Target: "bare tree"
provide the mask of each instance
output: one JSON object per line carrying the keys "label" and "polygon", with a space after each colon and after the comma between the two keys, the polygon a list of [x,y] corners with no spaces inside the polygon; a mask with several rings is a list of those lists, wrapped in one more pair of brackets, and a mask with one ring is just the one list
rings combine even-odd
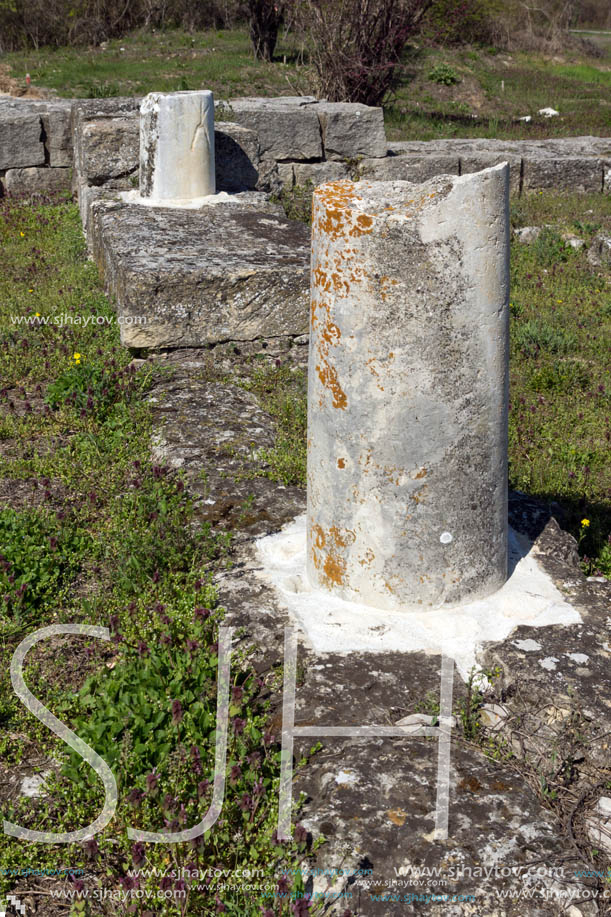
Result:
{"label": "bare tree", "polygon": [[273,60],[273,54],[276,44],[279,30],[283,21],[284,9],[282,3],[271,0],[249,0],[248,4],[249,18],[249,29],[255,57],[269,61]]}
{"label": "bare tree", "polygon": [[300,26],[309,37],[310,57],[317,74],[319,94],[332,101],[362,102],[368,105],[379,105],[397,83],[402,52],[409,38],[418,31],[423,16],[433,0],[295,0]]}

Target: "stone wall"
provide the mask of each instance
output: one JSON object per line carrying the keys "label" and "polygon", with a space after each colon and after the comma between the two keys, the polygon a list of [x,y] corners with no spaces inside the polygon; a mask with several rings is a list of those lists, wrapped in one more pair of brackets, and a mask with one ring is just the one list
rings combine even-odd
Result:
{"label": "stone wall", "polygon": [[73,159],[71,129],[72,100],[22,100],[8,97],[0,97],[0,193],[25,193],[69,190],[71,185],[71,170]]}
{"label": "stone wall", "polygon": [[[249,98],[217,103],[215,141],[217,165],[217,189],[232,192],[255,190],[272,191],[350,177],[365,177],[375,180],[403,179],[419,182],[443,173],[462,175],[505,161],[509,161],[511,189],[514,193],[551,189],[584,192],[611,192],[611,138],[585,137],[536,141],[463,140],[412,141],[386,144],[382,109],[344,103],[317,102],[313,97],[284,97],[267,99]],[[8,97],[0,99],[0,191],[16,193],[72,188],[82,205],[92,197],[88,189],[127,190],[138,186],[139,148],[139,98],[116,98],[89,100],[21,100]]]}

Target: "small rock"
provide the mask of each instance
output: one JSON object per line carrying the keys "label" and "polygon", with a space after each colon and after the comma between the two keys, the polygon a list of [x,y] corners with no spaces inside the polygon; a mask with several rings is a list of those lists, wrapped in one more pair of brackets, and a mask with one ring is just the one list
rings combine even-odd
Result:
{"label": "small rock", "polygon": [[31,798],[38,798],[45,795],[45,777],[49,775],[49,771],[42,774],[36,774],[24,777],[22,781],[20,789],[21,795]]}
{"label": "small rock", "polygon": [[480,711],[480,721],[483,726],[496,730],[501,728],[508,715],[506,709],[497,704],[485,704]]}
{"label": "small rock", "polygon": [[515,233],[519,241],[525,244],[530,244],[538,238],[542,231],[542,227],[534,226],[527,226],[516,230]]}
{"label": "small rock", "polygon": [[595,817],[587,819],[586,824],[589,839],[593,845],[600,849],[604,850],[607,854],[611,854],[611,819],[605,820]]}
{"label": "small rock", "polygon": [[529,122],[533,119],[532,118],[529,114],[528,116],[523,116],[518,118],[517,120],[520,121],[525,122]]}
{"label": "small rock", "polygon": [[611,236],[601,233],[592,240],[588,253],[588,260],[594,266],[609,266],[611,263]]}
{"label": "small rock", "polygon": [[420,713],[415,713],[407,716],[396,722],[396,726],[408,726],[417,725],[432,726],[435,720],[434,716]]}
{"label": "small rock", "polygon": [[547,118],[557,116],[559,115],[559,112],[550,107],[546,107],[541,109],[537,112]]}
{"label": "small rock", "polygon": [[574,249],[578,250],[584,247],[585,243],[584,240],[579,238],[575,236],[565,236],[564,239],[566,245]]}
{"label": "small rock", "polygon": [[611,818],[611,797],[601,797],[598,801],[597,806],[597,810],[603,817],[607,818]]}
{"label": "small rock", "polygon": [[518,640],[514,641],[514,645],[519,649],[526,652],[531,652],[540,650],[543,648],[539,642],[529,638],[524,640]]}

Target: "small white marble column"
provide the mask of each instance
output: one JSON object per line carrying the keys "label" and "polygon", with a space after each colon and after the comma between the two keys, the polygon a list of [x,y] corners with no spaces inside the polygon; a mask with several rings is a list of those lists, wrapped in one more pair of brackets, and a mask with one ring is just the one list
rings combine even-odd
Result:
{"label": "small white marble column", "polygon": [[186,202],[215,194],[214,119],[214,102],[212,92],[203,90],[168,93],[149,93],[141,103],[140,126],[140,195],[151,203]]}
{"label": "small white marble column", "polygon": [[498,590],[506,580],[508,547],[507,478],[509,241],[507,164],[460,177],[443,175],[426,183],[343,181],[323,185],[314,191],[311,278],[311,323],[308,399],[308,575],[311,583],[344,599],[380,608],[433,607],[470,601]]}

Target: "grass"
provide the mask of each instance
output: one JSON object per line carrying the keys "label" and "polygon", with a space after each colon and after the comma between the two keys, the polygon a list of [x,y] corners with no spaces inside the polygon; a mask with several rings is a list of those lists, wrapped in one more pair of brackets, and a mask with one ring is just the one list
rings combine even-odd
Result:
{"label": "grass", "polygon": [[[305,71],[294,63],[284,64],[278,61],[273,64],[254,60],[248,35],[245,30],[188,33],[176,30],[150,32],[143,30],[106,43],[104,48],[46,48],[3,55],[4,64],[8,64],[14,77],[23,80],[26,72],[30,73],[33,85],[52,88],[65,97],[84,97],[141,95],[153,91],[172,91],[204,88],[212,90],[220,100],[242,95],[268,95],[290,94],[305,89]],[[279,47],[277,54],[295,57],[292,46]]]}
{"label": "grass", "polygon": [[[589,57],[581,51],[567,51],[563,58],[549,58],[533,53],[507,53],[485,48],[431,48],[423,46],[407,50],[404,77],[395,95],[384,108],[389,140],[453,137],[491,137],[523,139],[582,134],[609,135],[611,126],[609,51],[601,58]],[[142,30],[96,48],[43,49],[5,54],[2,61],[15,79],[24,83],[28,71],[34,86],[50,87],[66,98],[145,94],[150,91],[211,88],[220,100],[245,95],[273,96],[311,92],[310,72],[292,35],[282,36],[273,64],[254,60],[246,30],[187,33],[177,30],[151,32]],[[550,106],[561,112],[558,118],[547,119],[538,115],[538,109]],[[533,118],[529,123],[515,120],[528,114]]]}
{"label": "grass", "polygon": [[[464,138],[535,139],[589,134],[607,136],[611,133],[611,107],[608,100],[611,88],[611,71],[608,54],[602,59],[586,57],[582,54],[570,54],[562,62],[532,53],[491,53],[489,49],[420,49],[412,49],[408,59],[405,79],[385,111],[387,134],[390,140],[414,139],[427,140],[450,137]],[[457,82],[443,85],[429,78],[445,67],[458,78]],[[560,112],[559,117],[545,118],[537,113],[543,107],[551,107]],[[531,116],[531,122],[517,121],[522,116]]]}
{"label": "grass", "polygon": [[564,512],[564,526],[578,539],[586,573],[611,575],[611,467],[609,461],[611,434],[611,382],[607,347],[611,331],[610,278],[590,265],[585,250],[574,250],[564,244],[562,233],[579,234],[587,243],[600,228],[609,233],[611,223],[608,204],[601,196],[537,194],[522,197],[514,203],[512,213],[514,225],[552,225],[531,245],[514,243],[512,252],[511,329],[510,483],[514,487],[561,506]]}
{"label": "grass", "polygon": [[[113,318],[112,307],[101,291],[95,268],[86,260],[77,207],[68,201],[0,201],[3,268],[0,290],[0,530],[2,541],[0,563],[0,630],[4,663],[0,673],[1,773],[17,780],[35,770],[48,771],[46,796],[3,798],[3,817],[32,830],[76,830],[97,818],[105,797],[91,768],[21,705],[10,685],[9,660],[22,637],[43,625],[86,622],[111,628],[111,642],[66,635],[44,641],[28,655],[24,677],[32,693],[109,762],[117,779],[119,798],[113,821],[92,841],[68,845],[29,844],[2,834],[0,841],[0,895],[16,887],[9,870],[84,869],[87,878],[46,880],[44,888],[60,895],[72,914],[113,913],[148,913],[135,897],[119,903],[117,895],[139,891],[154,897],[155,915],[216,914],[218,897],[229,915],[260,915],[265,893],[241,888],[248,880],[232,873],[233,890],[221,890],[222,879],[163,879],[166,870],[260,868],[261,882],[276,887],[278,874],[307,856],[305,831],[296,829],[294,842],[278,844],[274,834],[278,810],[279,746],[270,729],[269,692],[279,675],[274,671],[259,679],[241,651],[232,657],[227,776],[223,813],[214,828],[191,844],[137,844],[127,839],[127,826],[160,832],[197,824],[210,806],[213,780],[218,634],[223,617],[211,579],[213,571],[228,564],[229,537],[197,523],[182,476],[150,460],[151,418],[145,397],[153,370],[134,371],[114,324],[43,324],[41,319],[58,315]],[[101,912],[79,895],[102,893],[111,893]],[[289,902],[275,902],[276,914],[289,915]],[[157,876],[130,874],[140,868],[160,870]],[[32,324],[15,324],[16,315],[33,319]]]}

